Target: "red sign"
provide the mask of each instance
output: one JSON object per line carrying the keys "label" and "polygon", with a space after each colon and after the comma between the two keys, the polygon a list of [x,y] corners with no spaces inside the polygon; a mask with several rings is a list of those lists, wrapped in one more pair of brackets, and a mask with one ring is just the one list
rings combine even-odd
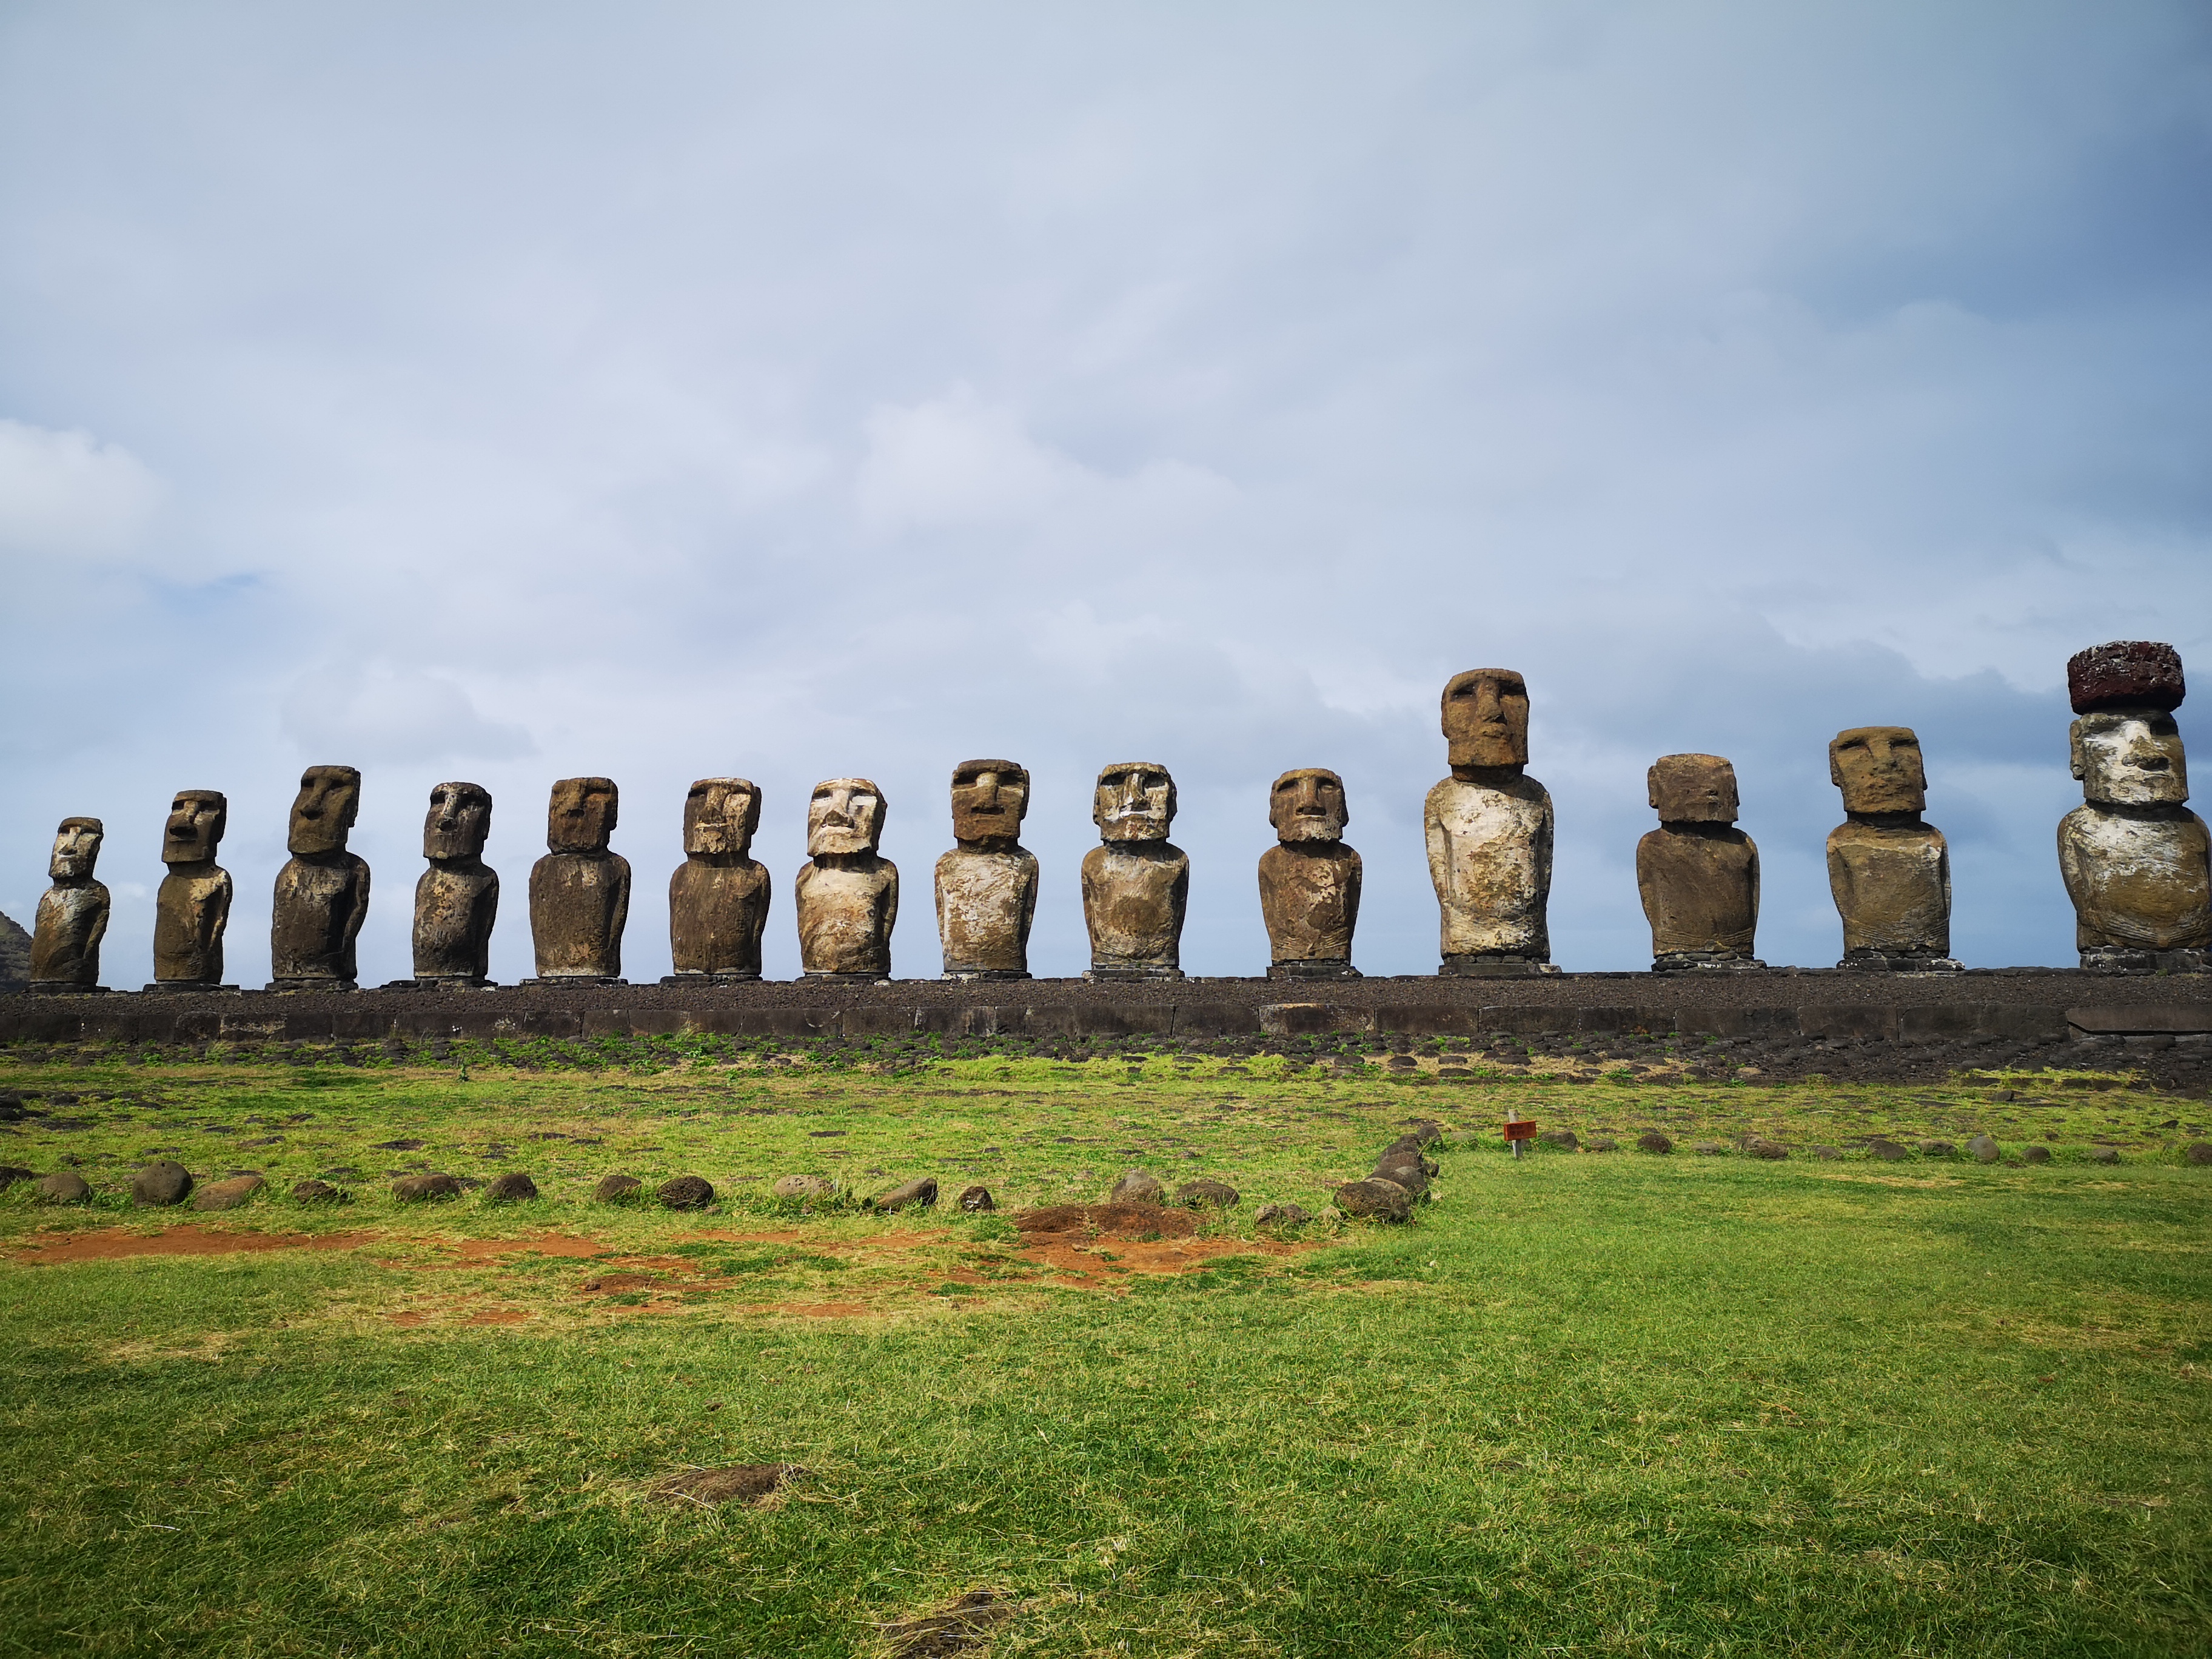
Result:
{"label": "red sign", "polygon": [[1505,1139],[1510,1141],[1518,1141],[1533,1139],[1538,1132],[1538,1124],[1534,1121],[1507,1121],[1503,1127]]}

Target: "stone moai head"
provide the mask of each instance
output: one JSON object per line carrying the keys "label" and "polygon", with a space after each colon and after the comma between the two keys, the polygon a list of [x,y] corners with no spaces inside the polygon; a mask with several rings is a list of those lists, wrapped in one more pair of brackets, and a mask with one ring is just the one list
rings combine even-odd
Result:
{"label": "stone moai head", "polygon": [[611,780],[603,777],[577,777],[561,780],[553,784],[549,802],[548,848],[554,854],[605,854],[609,849],[609,840],[617,825],[618,789]]}
{"label": "stone moai head", "polygon": [[312,855],[343,851],[358,812],[361,772],[349,766],[323,765],[307,768],[302,776],[299,792],[292,808],[287,849],[295,855]]}
{"label": "stone moai head", "polygon": [[1176,808],[1176,794],[1172,777],[1165,767],[1152,763],[1124,763],[1102,769],[1094,792],[1094,818],[1103,842],[1155,842],[1166,840]]}
{"label": "stone moai head", "polygon": [[488,837],[493,804],[489,793],[480,785],[464,781],[449,781],[438,784],[430,793],[423,831],[423,857],[435,861],[481,856]]}
{"label": "stone moai head", "polygon": [[69,817],[60,821],[50,856],[49,879],[57,884],[71,884],[91,880],[104,837],[104,826],[100,819],[83,817]]}
{"label": "stone moai head", "polygon": [[1448,682],[1442,696],[1442,730],[1449,743],[1449,761],[1453,767],[1500,767],[1528,764],[1528,698],[1523,676],[1512,670],[1486,668],[1461,672]]}
{"label": "stone moai head", "polygon": [[1701,754],[1678,754],[1659,757],[1648,773],[1649,800],[1662,823],[1733,823],[1739,817],[1738,789],[1731,763],[1723,757]]}
{"label": "stone moai head", "polygon": [[2101,804],[2127,805],[2178,805],[2188,799],[2185,750],[2172,713],[2186,696],[2180,658],[2170,645],[2145,641],[2112,642],[2077,653],[2068,664],[2069,697],[2076,716],[2069,734],[2071,774],[2083,783],[2085,799]]}
{"label": "stone moai head", "polygon": [[814,787],[808,807],[808,851],[810,857],[876,853],[878,848],[885,810],[883,796],[873,782],[862,777],[825,781]]}
{"label": "stone moai head", "polygon": [[1285,772],[1275,781],[1270,794],[1269,819],[1281,843],[1340,841],[1348,821],[1348,810],[1342,781],[1335,772],[1323,769],[1299,769]]}
{"label": "stone moai head", "polygon": [[1829,745],[1831,781],[1842,790],[1845,811],[1854,813],[1920,812],[1926,805],[1926,782],[1922,751],[1916,733],[1903,726],[1869,726],[1840,732]]}
{"label": "stone moai head", "polygon": [[1030,779],[1026,769],[1007,760],[980,759],[962,762],[954,769],[950,788],[955,839],[964,842],[988,839],[1017,839],[1029,802]]}
{"label": "stone moai head", "polygon": [[690,787],[684,810],[684,850],[688,855],[747,855],[760,821],[762,801],[759,789],[749,780],[726,777],[697,780]]}
{"label": "stone moai head", "polygon": [[165,827],[161,860],[167,865],[212,862],[227,828],[227,798],[219,791],[187,789],[176,793]]}

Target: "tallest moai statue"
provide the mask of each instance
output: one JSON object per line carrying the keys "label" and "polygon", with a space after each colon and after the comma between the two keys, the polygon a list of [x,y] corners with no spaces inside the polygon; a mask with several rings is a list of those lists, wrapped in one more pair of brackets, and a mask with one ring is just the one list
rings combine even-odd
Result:
{"label": "tallest moai statue", "polygon": [[1554,833],[1553,804],[1541,783],[1526,775],[1529,703],[1524,678],[1511,669],[1476,669],[1453,677],[1443,692],[1441,720],[1452,775],[1435,786],[1425,799],[1425,827],[1428,862],[1441,909],[1442,975],[1510,975],[1550,971],[1547,912]]}
{"label": "tallest moai statue", "polygon": [[2171,645],[2145,641],[2106,643],[2078,653],[2068,662],[2069,694],[2076,717],[2070,730],[2071,773],[2082,782],[2085,802],[2058,825],[2057,848],[2062,873],[2077,915],[2077,944],[2083,969],[2109,973],[2203,972],[2212,962],[2212,843],[2203,820],[2189,810],[2184,745],[2172,714],[2186,695],[2181,660]]}

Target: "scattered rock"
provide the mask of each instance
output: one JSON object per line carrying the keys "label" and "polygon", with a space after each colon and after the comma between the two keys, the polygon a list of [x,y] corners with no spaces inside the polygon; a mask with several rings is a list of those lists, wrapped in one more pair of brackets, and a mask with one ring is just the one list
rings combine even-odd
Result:
{"label": "scattered rock", "polygon": [[1816,1159],[1823,1161],[1834,1161],[1842,1158],[1843,1154],[1840,1149],[1831,1146],[1816,1145],[1808,1149],[1810,1156]]}
{"label": "scattered rock", "polygon": [[41,1202],[51,1204],[73,1204],[85,1202],[90,1196],[90,1188],[82,1176],[72,1171],[60,1171],[41,1177],[37,1183],[37,1193]]}
{"label": "scattered rock", "polygon": [[1780,1144],[1763,1136],[1754,1133],[1747,1133],[1741,1139],[1742,1151],[1749,1157],[1764,1160],[1778,1160],[1788,1158],[1787,1149]]}
{"label": "scattered rock", "polygon": [[290,1193],[291,1199],[300,1202],[343,1202],[346,1195],[341,1188],[319,1179],[307,1179],[295,1183]]}
{"label": "scattered rock", "polygon": [[2212,1144],[2200,1140],[2190,1144],[2184,1151],[2184,1158],[2186,1163],[2197,1165],[2212,1164]]}
{"label": "scattered rock", "polygon": [[1949,1158],[1956,1156],[1957,1149],[1954,1144],[1937,1139],[1923,1139],[1917,1143],[1917,1150],[1922,1157],[1932,1158]]}
{"label": "scattered rock", "polygon": [[1425,1196],[1430,1185],[1429,1178],[1418,1165],[1392,1163],[1381,1165],[1370,1173],[1370,1179],[1390,1182],[1418,1198]]}
{"label": "scattered rock", "polygon": [[1233,1188],[1218,1180],[1202,1177],[1182,1183],[1175,1189],[1174,1197],[1176,1204],[1188,1208],[1209,1208],[1224,1210],[1234,1207],[1240,1201],[1241,1194]]}
{"label": "scattered rock", "polygon": [[836,1190],[836,1183],[828,1177],[812,1174],[796,1174],[779,1178],[770,1190],[775,1198],[808,1200],[833,1197]]}
{"label": "scattered rock", "polygon": [[1700,1156],[1722,1156],[1727,1154],[1729,1149],[1724,1143],[1707,1140],[1693,1143],[1692,1149],[1693,1154]]}
{"label": "scattered rock", "polygon": [[1674,1149],[1674,1143],[1668,1136],[1656,1130],[1648,1130],[1638,1136],[1637,1145],[1639,1150],[1648,1153],[1663,1155],[1671,1153]]}
{"label": "scattered rock", "polygon": [[2088,1150],[2087,1156],[2090,1162],[2103,1164],[2117,1164],[2120,1160],[2118,1150],[2116,1146],[2099,1145],[2091,1146]]}
{"label": "scattered rock", "polygon": [[660,1501],[712,1507],[732,1501],[750,1504],[758,1504],[787,1486],[806,1476],[809,1471],[795,1464],[775,1463],[685,1470],[662,1479],[649,1489],[651,1497]]}
{"label": "scattered rock", "polygon": [[539,1197],[539,1193],[530,1176],[525,1172],[514,1171],[501,1175],[490,1182],[483,1190],[483,1201],[495,1203],[535,1200]]}
{"label": "scattered rock", "polygon": [[1986,1133],[1980,1133],[1972,1137],[1967,1144],[1967,1151],[1978,1163],[1988,1164],[2000,1162],[2002,1155],[1998,1143]]}
{"label": "scattered rock", "polygon": [[1867,1149],[1870,1156],[1878,1160],[1888,1162],[1900,1161],[1909,1155],[1902,1145],[1881,1137],[1874,1137],[1868,1141]]}
{"label": "scattered rock", "polygon": [[1442,1138],[1443,1132],[1442,1126],[1431,1120],[1423,1119],[1410,1120],[1408,1126],[1408,1136],[1423,1146]]}
{"label": "scattered rock", "polygon": [[988,1188],[981,1185],[971,1185],[962,1191],[957,1200],[957,1206],[963,1212],[974,1213],[994,1212],[996,1208],[994,1198]]}
{"label": "scattered rock", "polygon": [[179,1204],[192,1192],[194,1180],[184,1166],[172,1160],[163,1159],[148,1164],[133,1177],[130,1191],[134,1204],[164,1206]]}
{"label": "scattered rock", "polygon": [[462,1190],[459,1182],[449,1174],[432,1172],[400,1177],[392,1183],[392,1193],[394,1199],[404,1202],[432,1200],[458,1197]]}
{"label": "scattered rock", "polygon": [[1409,1220],[1413,1210],[1413,1197],[1406,1188],[1391,1181],[1372,1178],[1344,1183],[1336,1189],[1333,1198],[1337,1208],[1346,1216],[1395,1222]]}
{"label": "scattered rock", "polygon": [[716,1192],[709,1181],[695,1174],[684,1174],[663,1182],[656,1188],[655,1196],[664,1206],[674,1210],[702,1210],[714,1202]]}
{"label": "scattered rock", "polygon": [[1020,1605],[997,1590],[978,1589],[964,1593],[936,1613],[916,1616],[884,1625],[883,1632],[895,1659],[945,1659],[988,1644],[994,1629],[1012,1617]]}
{"label": "scattered rock", "polygon": [[605,1203],[622,1203],[634,1200],[642,1186],[639,1179],[628,1174],[611,1173],[601,1178],[595,1187],[593,1195],[596,1201]]}
{"label": "scattered rock", "polygon": [[1615,1139],[1607,1136],[1597,1136],[1586,1145],[1584,1151],[1588,1152],[1613,1152],[1620,1150],[1619,1143]]}
{"label": "scattered rock", "polygon": [[1145,1170],[1133,1169],[1125,1174],[1109,1193],[1109,1202],[1115,1203],[1165,1204],[1166,1189],[1158,1179]]}
{"label": "scattered rock", "polygon": [[34,1178],[34,1171],[18,1166],[0,1165],[0,1192],[19,1182],[28,1181]]}
{"label": "scattered rock", "polygon": [[2026,1163],[2038,1164],[2049,1164],[2051,1160],[2051,1152],[2046,1146],[2036,1144],[2027,1147],[2023,1153],[2023,1158]]}
{"label": "scattered rock", "polygon": [[1261,1224],[1289,1225],[1302,1225],[1310,1222],[1311,1217],[1300,1205],[1294,1203],[1274,1203],[1271,1202],[1260,1206],[1255,1213],[1255,1222]]}
{"label": "scattered rock", "polygon": [[934,1178],[924,1176],[902,1184],[879,1194],[870,1201],[870,1207],[884,1212],[894,1212],[908,1207],[927,1208],[935,1206],[939,1194],[938,1183]]}
{"label": "scattered rock", "polygon": [[1571,1129],[1561,1128],[1542,1131],[1536,1137],[1537,1140],[1546,1145],[1567,1150],[1577,1150],[1579,1146],[1578,1136]]}
{"label": "scattered rock", "polygon": [[213,1212],[226,1211],[240,1206],[265,1185],[264,1178],[257,1175],[246,1175],[210,1182],[200,1188],[193,1199],[192,1207],[197,1212]]}

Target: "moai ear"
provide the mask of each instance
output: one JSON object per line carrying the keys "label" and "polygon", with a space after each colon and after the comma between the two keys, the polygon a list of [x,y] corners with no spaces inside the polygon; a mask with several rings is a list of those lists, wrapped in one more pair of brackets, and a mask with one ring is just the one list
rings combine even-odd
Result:
{"label": "moai ear", "polygon": [[2069,728],[2069,765],[2072,777],[2078,781],[2086,778],[2087,761],[2082,738],[2082,722],[2077,720]]}

